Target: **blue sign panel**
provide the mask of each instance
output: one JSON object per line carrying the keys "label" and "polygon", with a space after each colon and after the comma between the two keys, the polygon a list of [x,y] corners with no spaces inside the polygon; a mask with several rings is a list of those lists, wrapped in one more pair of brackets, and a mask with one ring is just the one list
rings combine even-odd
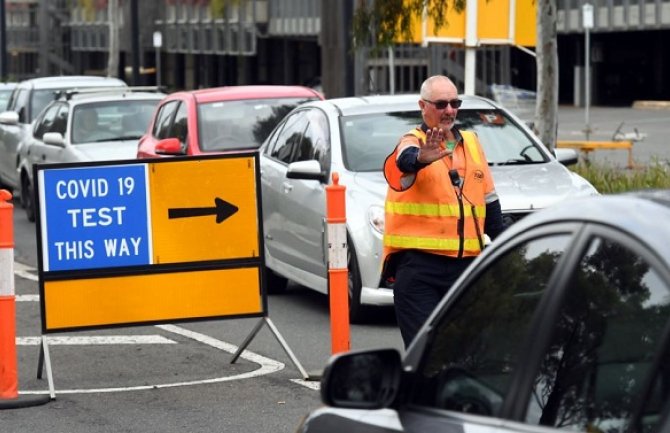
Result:
{"label": "blue sign panel", "polygon": [[146,164],[98,166],[40,170],[42,188],[40,192],[43,205],[42,220],[44,271],[77,270],[151,264],[151,254],[148,207],[147,168]]}

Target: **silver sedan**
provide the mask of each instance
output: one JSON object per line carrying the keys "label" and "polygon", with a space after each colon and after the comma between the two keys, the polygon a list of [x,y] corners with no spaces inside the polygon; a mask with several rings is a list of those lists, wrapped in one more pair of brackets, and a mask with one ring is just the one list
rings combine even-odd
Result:
{"label": "silver sedan", "polygon": [[[327,229],[325,221],[325,189],[336,171],[340,177],[340,184],[346,187],[346,222],[348,242],[349,296],[350,320],[355,321],[365,319],[367,306],[393,304],[393,291],[380,278],[385,196],[387,188],[381,169],[385,158],[391,153],[400,136],[422,122],[418,105],[419,95],[381,96],[341,98],[307,103],[292,111],[274,130],[260,148],[261,179],[265,253],[269,291],[278,291],[284,288],[288,279],[324,294],[328,293],[328,260]],[[572,163],[577,161],[577,154],[571,149],[558,149],[558,160],[517,117],[488,99],[464,96],[457,120],[459,127],[477,132],[484,149],[496,184],[505,220],[510,224],[530,213],[566,199],[597,194],[593,186],[559,162]]]}

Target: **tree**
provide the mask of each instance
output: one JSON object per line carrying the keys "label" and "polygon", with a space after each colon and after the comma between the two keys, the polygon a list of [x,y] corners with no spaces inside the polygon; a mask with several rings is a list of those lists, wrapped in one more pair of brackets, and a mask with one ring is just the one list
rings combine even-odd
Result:
{"label": "tree", "polygon": [[[422,16],[424,10],[433,21],[437,30],[447,24],[446,19],[447,11],[451,8],[460,13],[465,8],[466,0],[358,0],[354,15],[353,24],[354,46],[371,45],[375,47],[387,47],[399,40],[412,40],[412,19]],[[537,75],[537,99],[535,113],[535,127],[540,138],[551,150],[555,147],[557,127],[558,91],[558,70],[556,8],[556,0],[538,0],[536,53]]]}

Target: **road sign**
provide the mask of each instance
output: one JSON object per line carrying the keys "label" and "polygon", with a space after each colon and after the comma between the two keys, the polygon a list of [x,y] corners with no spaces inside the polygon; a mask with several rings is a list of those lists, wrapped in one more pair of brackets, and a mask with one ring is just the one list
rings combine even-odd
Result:
{"label": "road sign", "polygon": [[262,245],[257,153],[253,152],[193,158],[170,158],[140,162],[134,160],[104,163],[53,164],[36,166],[39,264],[43,332],[59,332],[90,328],[233,317],[260,317],[266,310],[261,276],[262,262]]}
{"label": "road sign", "polygon": [[46,187],[42,190],[45,213],[42,221],[44,238],[44,271],[56,271],[140,265],[147,265],[151,263],[147,193],[147,164],[134,165],[81,168],[66,168],[58,170],[39,172],[40,183]]}

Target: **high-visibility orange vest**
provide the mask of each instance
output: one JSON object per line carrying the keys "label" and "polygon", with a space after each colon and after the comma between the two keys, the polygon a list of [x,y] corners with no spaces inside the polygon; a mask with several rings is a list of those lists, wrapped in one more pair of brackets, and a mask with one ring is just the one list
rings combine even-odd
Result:
{"label": "high-visibility orange vest", "polygon": [[[385,206],[384,263],[393,252],[409,249],[417,249],[432,253],[454,257],[466,257],[478,255],[483,247],[483,232],[486,213],[485,195],[493,190],[493,184],[484,153],[475,134],[468,131],[460,131],[463,141],[457,144],[452,158],[446,157],[432,163],[411,176],[401,172],[396,163],[398,146],[385,162],[384,173],[389,185]],[[450,169],[457,169],[462,180],[460,195],[453,185],[449,175]],[[426,135],[420,128],[408,132],[423,143],[426,139]]]}

